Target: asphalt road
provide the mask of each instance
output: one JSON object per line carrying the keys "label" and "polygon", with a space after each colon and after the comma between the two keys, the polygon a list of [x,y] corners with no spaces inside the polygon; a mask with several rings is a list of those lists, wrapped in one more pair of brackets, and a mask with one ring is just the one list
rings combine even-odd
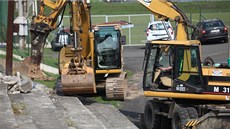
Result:
{"label": "asphalt road", "polygon": [[[129,84],[132,89],[136,89],[137,91],[142,92],[142,78],[140,74],[143,74],[142,69],[143,60],[144,58],[145,47],[144,45],[142,46],[137,46],[133,47],[130,46],[124,47],[124,69],[132,71],[134,75],[138,75],[138,77],[132,78]],[[119,110],[125,115],[135,124],[141,129],[143,129],[142,128],[139,121],[139,117],[140,113],[143,113],[146,100],[150,99],[152,98],[147,98],[142,95],[140,95],[136,97],[135,98],[124,101],[122,106]],[[227,62],[227,59],[230,51],[229,50],[229,45],[228,43],[214,42],[212,43],[206,44],[202,44],[202,48],[201,52],[202,56],[202,61],[207,57],[212,57],[215,63],[220,63]],[[133,80],[135,80],[135,81],[132,85]]]}
{"label": "asphalt road", "polygon": [[227,58],[229,57],[229,45],[230,47],[229,43],[218,43],[212,42],[214,43],[206,44],[202,45],[202,55],[203,61],[206,57],[210,56],[209,57],[213,58],[214,62],[216,63],[227,62]]}

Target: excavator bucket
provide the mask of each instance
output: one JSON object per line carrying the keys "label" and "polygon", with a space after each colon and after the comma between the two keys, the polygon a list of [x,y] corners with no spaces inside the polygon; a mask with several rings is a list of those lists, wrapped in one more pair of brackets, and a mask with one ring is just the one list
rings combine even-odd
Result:
{"label": "excavator bucket", "polygon": [[70,75],[61,75],[61,86],[62,84],[61,90],[63,94],[68,95],[81,94],[96,93],[96,88],[94,74],[92,73],[85,73],[87,74]]}

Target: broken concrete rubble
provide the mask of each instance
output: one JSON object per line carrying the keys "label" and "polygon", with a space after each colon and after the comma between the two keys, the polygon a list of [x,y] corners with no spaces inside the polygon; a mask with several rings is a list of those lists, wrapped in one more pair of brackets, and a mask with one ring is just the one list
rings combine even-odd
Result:
{"label": "broken concrete rubble", "polygon": [[21,73],[17,72],[17,75],[13,76],[7,76],[1,73],[0,74],[0,78],[1,82],[2,82],[7,85],[8,92],[9,94],[22,93],[27,93],[31,91],[32,89],[32,83],[31,79],[25,76],[19,74]]}

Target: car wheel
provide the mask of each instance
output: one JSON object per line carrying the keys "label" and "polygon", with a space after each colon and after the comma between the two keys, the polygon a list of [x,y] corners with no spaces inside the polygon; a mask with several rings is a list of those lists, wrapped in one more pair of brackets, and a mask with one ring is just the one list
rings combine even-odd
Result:
{"label": "car wheel", "polygon": [[225,38],[224,41],[224,43],[228,43],[229,39],[227,38]]}

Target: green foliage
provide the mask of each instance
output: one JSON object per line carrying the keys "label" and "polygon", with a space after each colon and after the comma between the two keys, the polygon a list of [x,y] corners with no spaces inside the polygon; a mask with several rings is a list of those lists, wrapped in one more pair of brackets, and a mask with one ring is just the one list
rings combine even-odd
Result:
{"label": "green foliage", "polygon": [[51,48],[46,48],[44,51],[44,52],[43,56],[44,54],[43,59],[43,63],[49,65],[53,67],[58,68],[58,60],[59,56],[58,58],[59,54],[58,55],[59,52],[52,51]]}
{"label": "green foliage", "polygon": [[[45,48],[43,52],[43,59],[42,63],[46,64],[53,67],[58,68],[58,57],[59,53],[58,55],[59,52],[52,51],[51,48]],[[29,51],[27,48],[23,50],[19,50],[19,48],[15,47],[14,46],[13,53],[14,54],[20,56],[24,58],[29,56],[30,54],[30,50],[31,52],[30,48]],[[6,51],[6,48],[1,48],[0,50]],[[14,58],[15,61],[21,61],[19,60],[18,60]]]}
{"label": "green foliage", "polygon": [[128,78],[133,76],[134,73],[131,71],[127,69],[124,71],[128,74],[127,75]]}
{"label": "green foliage", "polygon": [[96,2],[91,2],[92,6],[92,15],[113,15],[117,14],[115,15],[128,14],[143,14],[147,13],[147,11],[142,5],[137,2],[124,2],[122,3],[118,2],[114,3],[100,2],[94,1]]}
{"label": "green foliage", "polygon": [[107,100],[103,97],[101,96],[96,97],[94,98],[96,102],[105,104],[109,104],[113,105],[118,108],[118,107],[122,106],[120,105],[120,101],[112,100]]}
{"label": "green foliage", "polygon": [[[3,59],[7,58],[6,57],[6,55],[4,55],[0,54],[0,58]],[[19,62],[21,61],[13,57],[13,62]]]}
{"label": "green foliage", "polygon": [[[121,3],[119,2],[113,3],[101,2],[97,1],[93,1],[92,3],[91,1],[92,7],[92,15],[112,15],[131,14],[146,14],[150,12],[138,2],[125,2]],[[198,13],[200,10],[201,7],[202,11],[202,12],[206,13],[219,12],[230,12],[230,1],[210,1],[208,2],[177,2],[173,3],[176,4],[183,12],[188,13]]]}
{"label": "green foliage", "polygon": [[57,79],[59,76],[59,75],[46,72],[43,72],[49,77],[54,79],[52,80],[45,80],[47,81],[39,80],[34,80],[34,81],[44,85],[48,87],[49,88],[53,89],[55,87]]}
{"label": "green foliage", "polygon": [[201,8],[201,12],[204,13],[208,13],[225,12],[230,12],[230,1],[212,1],[206,2],[202,1],[204,2],[181,2],[175,3],[183,12],[188,13],[199,13]]}

